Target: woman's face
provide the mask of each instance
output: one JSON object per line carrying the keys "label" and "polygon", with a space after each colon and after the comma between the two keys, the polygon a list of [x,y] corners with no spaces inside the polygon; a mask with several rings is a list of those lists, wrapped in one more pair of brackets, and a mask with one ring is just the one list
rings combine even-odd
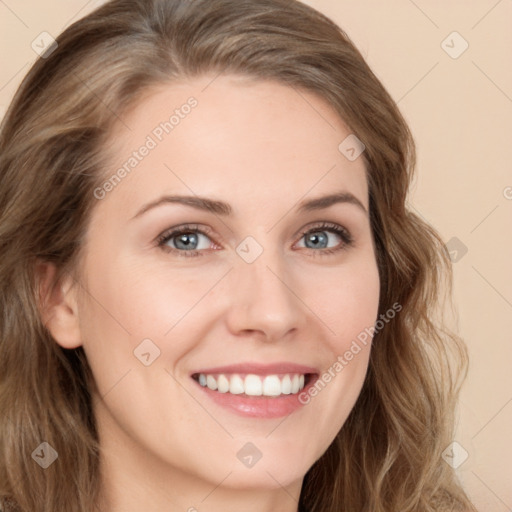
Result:
{"label": "woman's face", "polygon": [[[159,87],[121,119],[108,147],[112,160],[104,185],[95,191],[95,206],[87,233],[78,303],[79,336],[97,383],[94,405],[101,441],[113,467],[117,464],[133,474],[201,480],[213,487],[270,488],[299,485],[308,469],[323,454],[344,423],[359,394],[367,371],[370,343],[357,342],[358,335],[374,325],[378,315],[379,279],[368,213],[368,192],[363,159],[350,137],[350,131],[324,101],[315,95],[273,82],[247,81],[232,76],[208,77]],[[338,194],[338,200],[318,200]]]}

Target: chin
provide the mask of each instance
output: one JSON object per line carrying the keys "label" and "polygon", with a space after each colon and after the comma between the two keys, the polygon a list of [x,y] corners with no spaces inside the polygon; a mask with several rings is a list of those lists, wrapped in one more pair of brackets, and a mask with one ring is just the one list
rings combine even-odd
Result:
{"label": "chin", "polygon": [[303,470],[293,466],[293,461],[286,465],[279,467],[272,465],[268,467],[264,465],[260,466],[261,461],[257,465],[250,469],[238,468],[232,472],[224,482],[225,487],[242,490],[263,490],[276,489],[286,487],[298,482],[301,482],[306,473],[309,468],[304,467]]}

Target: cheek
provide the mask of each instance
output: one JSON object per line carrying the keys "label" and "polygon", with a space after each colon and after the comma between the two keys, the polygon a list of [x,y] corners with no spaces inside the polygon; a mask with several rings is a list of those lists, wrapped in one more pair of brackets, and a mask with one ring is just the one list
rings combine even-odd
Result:
{"label": "cheek", "polygon": [[[166,339],[183,330],[184,326],[193,330],[213,320],[233,304],[229,290],[230,276],[222,283],[227,267],[208,266],[191,268],[169,268],[169,264],[156,264],[149,269],[139,265],[119,264],[97,273],[90,286],[93,295],[91,320],[87,327],[92,326],[96,336],[112,340],[129,338],[133,349],[144,338],[159,340]],[[377,317],[379,296],[379,278],[376,263],[371,260],[362,260],[350,265],[327,269],[296,269],[292,279],[294,291],[304,304],[306,315],[314,317],[317,328],[324,331],[323,344],[327,340],[332,352],[340,354],[349,349],[351,340],[373,325]],[[186,350],[186,339],[182,338],[179,346]]]}
{"label": "cheek", "polygon": [[92,367],[100,381],[99,385],[107,386],[131,367],[139,365],[134,353],[145,339],[151,339],[163,357],[158,361],[158,365],[166,363],[170,367],[194,346],[192,331],[198,325],[198,315],[205,323],[207,310],[203,306],[210,304],[206,295],[219,278],[215,272],[185,272],[162,265],[142,266],[118,260],[113,264],[90,264],[94,271],[89,273],[85,299],[80,308],[81,329],[85,351]]}
{"label": "cheek", "polygon": [[315,410],[315,427],[326,433],[326,439],[333,439],[344,423],[358,398],[366,376],[373,334],[378,312],[380,284],[377,265],[371,263],[356,265],[342,269],[332,275],[330,281],[326,279],[318,283],[322,293],[315,294],[315,305],[312,309],[317,312],[326,327],[325,344],[328,348],[326,362],[314,387],[303,393],[300,398],[303,403]]}
{"label": "cheek", "polygon": [[317,292],[314,297],[315,303],[314,310],[328,328],[331,349],[337,354],[341,354],[350,348],[351,342],[361,333],[365,332],[374,325],[378,314],[380,283],[376,261],[370,260],[334,270],[319,280],[317,275]]}
{"label": "cheek", "polygon": [[177,269],[161,266],[147,266],[124,264],[119,260],[116,265],[99,267],[89,275],[89,297],[87,308],[95,331],[116,336],[129,336],[134,338],[147,337],[162,337],[185,316],[190,312],[212,285],[212,276],[207,280],[195,275],[193,279],[186,277],[192,273],[185,274]]}

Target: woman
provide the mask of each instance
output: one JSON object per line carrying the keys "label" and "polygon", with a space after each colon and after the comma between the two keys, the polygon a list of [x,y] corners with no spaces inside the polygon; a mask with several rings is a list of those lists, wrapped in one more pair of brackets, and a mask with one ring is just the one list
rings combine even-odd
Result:
{"label": "woman", "polygon": [[452,469],[440,456],[452,441],[454,406],[468,359],[462,341],[435,324],[443,279],[450,279],[449,260],[437,232],[404,207],[416,157],[411,134],[393,101],[343,31],[315,10],[292,0],[114,0],[67,29],[28,72],[5,117],[0,136],[0,273],[2,309],[0,348],[0,492],[5,510],[103,512],[142,510],[328,512],[341,510],[383,512],[474,510]]}

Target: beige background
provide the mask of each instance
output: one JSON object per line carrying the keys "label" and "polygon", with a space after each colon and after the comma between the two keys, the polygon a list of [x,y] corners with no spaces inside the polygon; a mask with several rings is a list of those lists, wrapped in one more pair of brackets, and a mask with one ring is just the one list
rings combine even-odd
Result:
{"label": "beige background", "polygon": [[[447,1],[435,0],[306,0],[308,4],[330,16],[349,34],[399,106],[411,126],[418,148],[418,175],[411,193],[410,206],[437,228],[450,247],[459,251],[453,264],[455,277],[454,301],[459,313],[459,332],[467,341],[471,358],[470,372],[462,392],[456,440],[470,456],[456,469],[471,497],[482,512],[512,510],[512,443],[510,439],[512,420],[512,349],[510,325],[512,310],[512,174],[511,170],[512,152],[512,0]],[[36,57],[31,45],[44,30],[55,36],[71,23],[103,2],[93,0],[0,0],[0,112],[2,116],[18,84]],[[468,252],[463,255],[459,248],[466,246]],[[457,57],[466,43],[469,47]]]}

